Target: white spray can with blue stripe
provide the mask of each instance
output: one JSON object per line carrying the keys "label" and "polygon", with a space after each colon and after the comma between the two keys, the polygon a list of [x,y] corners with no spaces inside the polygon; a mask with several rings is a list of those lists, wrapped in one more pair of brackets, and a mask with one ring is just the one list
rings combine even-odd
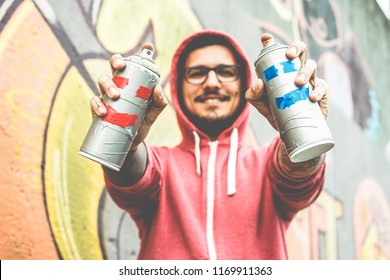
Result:
{"label": "white spray can with blue stripe", "polygon": [[302,65],[298,57],[290,61],[286,56],[286,51],[288,46],[276,43],[272,43],[264,47],[255,62],[256,75],[264,82],[265,90],[265,94],[278,130],[287,152],[292,162],[300,162],[312,159],[321,155],[333,148],[334,144],[333,138],[325,119],[317,102],[312,102],[309,97],[311,88],[309,83],[299,88],[294,81],[298,72]]}

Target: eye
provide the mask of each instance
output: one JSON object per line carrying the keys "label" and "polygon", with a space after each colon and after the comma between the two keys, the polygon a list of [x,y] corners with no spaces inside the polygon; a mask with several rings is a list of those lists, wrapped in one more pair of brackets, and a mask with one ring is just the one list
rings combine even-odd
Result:
{"label": "eye", "polygon": [[193,69],[188,69],[187,74],[188,77],[190,78],[197,79],[195,78],[200,78],[204,77],[206,73],[205,69],[201,68],[191,68]]}
{"label": "eye", "polygon": [[223,77],[235,77],[237,75],[237,71],[236,67],[232,66],[224,66],[216,69],[216,70],[218,74],[219,75]]}

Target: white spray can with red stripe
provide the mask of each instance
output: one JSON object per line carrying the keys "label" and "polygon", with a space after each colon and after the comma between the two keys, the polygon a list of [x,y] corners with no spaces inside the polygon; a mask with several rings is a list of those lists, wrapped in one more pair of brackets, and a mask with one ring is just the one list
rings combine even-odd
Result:
{"label": "white spray can with red stripe", "polygon": [[80,149],[79,154],[97,162],[108,168],[118,171],[120,170],[141,125],[144,119],[148,108],[151,103],[151,94],[153,89],[159,82],[160,75],[156,68],[153,58],[153,51],[144,47],[141,52],[142,53],[124,58],[126,66],[121,70],[117,70],[114,74],[113,80],[120,92],[120,98],[113,100],[105,96],[103,102],[107,110],[107,114],[103,117],[95,116]]}

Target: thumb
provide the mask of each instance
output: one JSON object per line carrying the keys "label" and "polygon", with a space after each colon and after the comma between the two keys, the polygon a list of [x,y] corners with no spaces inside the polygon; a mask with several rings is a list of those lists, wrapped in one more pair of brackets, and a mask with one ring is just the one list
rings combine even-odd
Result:
{"label": "thumb", "polygon": [[246,100],[256,107],[255,104],[258,102],[263,101],[262,99],[264,91],[264,85],[262,80],[260,79],[259,79],[246,91],[245,96]]}
{"label": "thumb", "polygon": [[272,113],[268,104],[267,100],[264,95],[264,85],[263,80],[259,79],[246,91],[245,96],[246,100],[257,109],[257,111],[261,114],[266,118],[273,128],[277,130],[277,127],[272,115]]}
{"label": "thumb", "polygon": [[160,84],[156,85],[153,91],[152,97],[152,101],[151,105],[148,109],[148,111],[145,117],[143,126],[147,125],[146,126],[148,131],[157,118],[163,110],[168,104],[167,98],[166,97],[163,93],[161,86],[159,85]]}
{"label": "thumb", "polygon": [[161,113],[168,104],[168,101],[162,90],[161,86],[158,83],[153,90],[152,95],[152,102],[146,112],[145,117],[132,144],[132,150],[136,149],[137,146],[145,139],[148,134],[151,127]]}

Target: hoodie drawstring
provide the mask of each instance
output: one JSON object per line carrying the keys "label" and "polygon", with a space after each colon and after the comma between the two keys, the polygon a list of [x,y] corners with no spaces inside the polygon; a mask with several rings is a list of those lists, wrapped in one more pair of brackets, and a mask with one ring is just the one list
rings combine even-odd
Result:
{"label": "hoodie drawstring", "polygon": [[237,160],[238,144],[238,129],[234,128],[231,134],[230,139],[230,146],[228,162],[227,179],[227,195],[234,195],[236,192],[236,164]]}
{"label": "hoodie drawstring", "polygon": [[199,176],[201,173],[200,156],[200,138],[196,131],[194,129],[193,133],[195,142],[195,149],[194,154],[195,152],[196,166],[196,172]]}
{"label": "hoodie drawstring", "polygon": [[[236,167],[237,163],[238,141],[238,128],[233,128],[230,138],[230,145],[228,161],[227,180],[227,195],[230,196],[236,194]],[[200,137],[196,131],[193,132],[195,143],[194,151],[195,155],[196,167],[196,173],[201,176],[200,151]]]}

